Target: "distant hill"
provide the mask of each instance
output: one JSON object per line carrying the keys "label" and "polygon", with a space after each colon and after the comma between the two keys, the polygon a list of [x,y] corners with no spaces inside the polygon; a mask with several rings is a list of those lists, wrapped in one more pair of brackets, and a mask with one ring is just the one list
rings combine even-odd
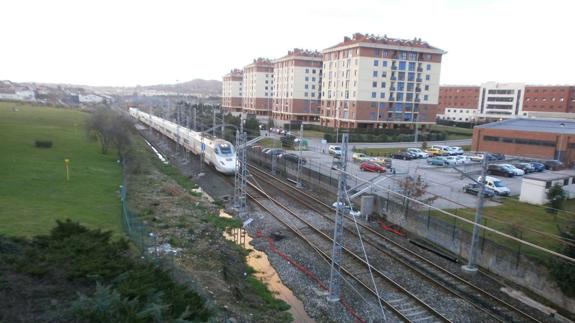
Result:
{"label": "distant hill", "polygon": [[217,96],[221,95],[222,87],[222,82],[217,80],[194,79],[186,82],[174,84],[164,84],[145,86],[139,86],[135,89],[139,91],[146,90],[150,90],[166,92],[177,93],[198,94],[202,94],[206,96]]}

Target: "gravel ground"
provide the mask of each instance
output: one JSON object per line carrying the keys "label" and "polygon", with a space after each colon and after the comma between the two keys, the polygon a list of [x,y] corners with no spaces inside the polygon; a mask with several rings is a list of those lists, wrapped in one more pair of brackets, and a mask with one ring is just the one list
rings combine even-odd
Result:
{"label": "gravel ground", "polygon": [[[320,322],[353,322],[353,318],[340,303],[331,303],[326,301],[326,292],[283,258],[271,251],[266,239],[254,238],[253,243],[256,249],[264,251],[282,280],[303,303],[309,316]],[[486,315],[476,310],[464,301],[429,286],[414,274],[408,273],[400,266],[395,266],[391,260],[384,257],[369,260],[376,266],[410,290],[418,290],[416,294],[453,321],[462,322],[470,322],[489,321]],[[327,286],[329,282],[330,266],[309,246],[267,213],[252,207],[249,213],[254,220],[247,230],[253,238],[259,230],[265,237],[281,232],[282,239],[275,241],[276,248],[301,264],[319,278],[321,282]],[[183,157],[177,158],[170,156],[183,174],[192,177],[207,193],[216,198],[223,200],[233,197],[233,188],[226,177],[205,166],[201,168],[197,157],[192,157],[189,163]],[[380,320],[381,312],[373,297],[355,283],[344,284],[342,291],[345,300],[362,318]],[[453,272],[463,275],[460,269],[460,264],[454,263],[412,245],[404,238],[392,236],[391,238],[405,246],[421,254]],[[501,284],[480,274],[465,277],[516,306],[517,302],[499,291]],[[300,207],[296,211],[331,237],[333,233],[333,224],[328,223],[304,208]],[[175,151],[173,143],[165,139],[147,136],[165,154],[172,155]],[[310,229],[305,229],[303,224],[293,219],[293,222],[306,233]],[[285,204],[294,207],[293,201],[279,197]],[[540,316],[539,312],[521,306],[526,311]],[[369,255],[379,254],[374,250],[368,251]],[[387,319],[394,317],[390,313],[386,312]],[[326,201],[333,199],[323,196]],[[376,229],[377,224],[369,223]]]}

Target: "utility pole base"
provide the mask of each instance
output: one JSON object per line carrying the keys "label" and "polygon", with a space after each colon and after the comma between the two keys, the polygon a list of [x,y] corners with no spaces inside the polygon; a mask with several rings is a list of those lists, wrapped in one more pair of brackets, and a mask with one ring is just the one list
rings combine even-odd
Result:
{"label": "utility pole base", "polygon": [[474,273],[478,271],[478,268],[476,266],[472,267],[471,267],[468,265],[464,265],[460,267],[462,268],[462,270],[469,273]]}

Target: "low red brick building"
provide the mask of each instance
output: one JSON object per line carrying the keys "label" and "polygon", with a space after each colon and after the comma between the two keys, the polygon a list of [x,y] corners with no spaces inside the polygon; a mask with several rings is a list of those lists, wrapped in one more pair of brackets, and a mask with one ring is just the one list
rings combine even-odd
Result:
{"label": "low red brick building", "polygon": [[568,165],[572,165],[575,161],[575,121],[571,120],[557,119],[536,119],[518,118],[496,122],[474,127],[473,134],[472,145],[471,150],[478,151],[500,153],[507,155],[544,159],[556,159],[561,161]]}

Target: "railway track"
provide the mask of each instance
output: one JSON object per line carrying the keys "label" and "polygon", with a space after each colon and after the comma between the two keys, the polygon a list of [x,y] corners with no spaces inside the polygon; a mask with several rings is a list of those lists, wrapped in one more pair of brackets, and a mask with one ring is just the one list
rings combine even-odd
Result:
{"label": "railway track", "polygon": [[[390,239],[366,225],[358,222],[359,226],[363,232],[361,233],[363,241],[372,248],[392,259],[404,268],[421,277],[437,287],[454,296],[462,299],[475,308],[486,314],[493,320],[501,322],[507,322],[511,321],[520,322],[528,321],[535,322],[541,322],[540,320],[513,305],[438,265],[428,259]],[[254,166],[250,166],[250,174],[260,182],[264,182],[285,194],[329,221],[334,222],[335,209],[331,206],[301,190],[296,188],[290,183],[276,177],[272,177],[264,171]],[[354,220],[348,216],[349,221],[345,229],[358,239],[357,232],[349,226]]]}
{"label": "railway track", "polygon": [[[387,291],[379,294],[380,301],[386,309],[395,315],[397,319],[406,322],[450,322],[449,319],[412,293],[401,286],[377,268],[370,266],[374,273],[377,286]],[[265,210],[313,248],[318,251],[323,258],[331,262],[330,252],[333,241],[331,237],[289,208],[252,183],[247,184],[258,193],[248,193],[248,197],[257,205]],[[370,293],[376,297],[378,294],[373,287],[369,277],[365,277],[367,263],[362,256],[355,253],[348,248],[344,248],[344,252],[355,261],[342,264],[341,270]],[[314,236],[304,235],[295,225],[286,220],[286,218],[296,219],[317,235]],[[281,214],[276,207],[290,215]],[[266,204],[265,199],[269,200],[273,206]]]}

